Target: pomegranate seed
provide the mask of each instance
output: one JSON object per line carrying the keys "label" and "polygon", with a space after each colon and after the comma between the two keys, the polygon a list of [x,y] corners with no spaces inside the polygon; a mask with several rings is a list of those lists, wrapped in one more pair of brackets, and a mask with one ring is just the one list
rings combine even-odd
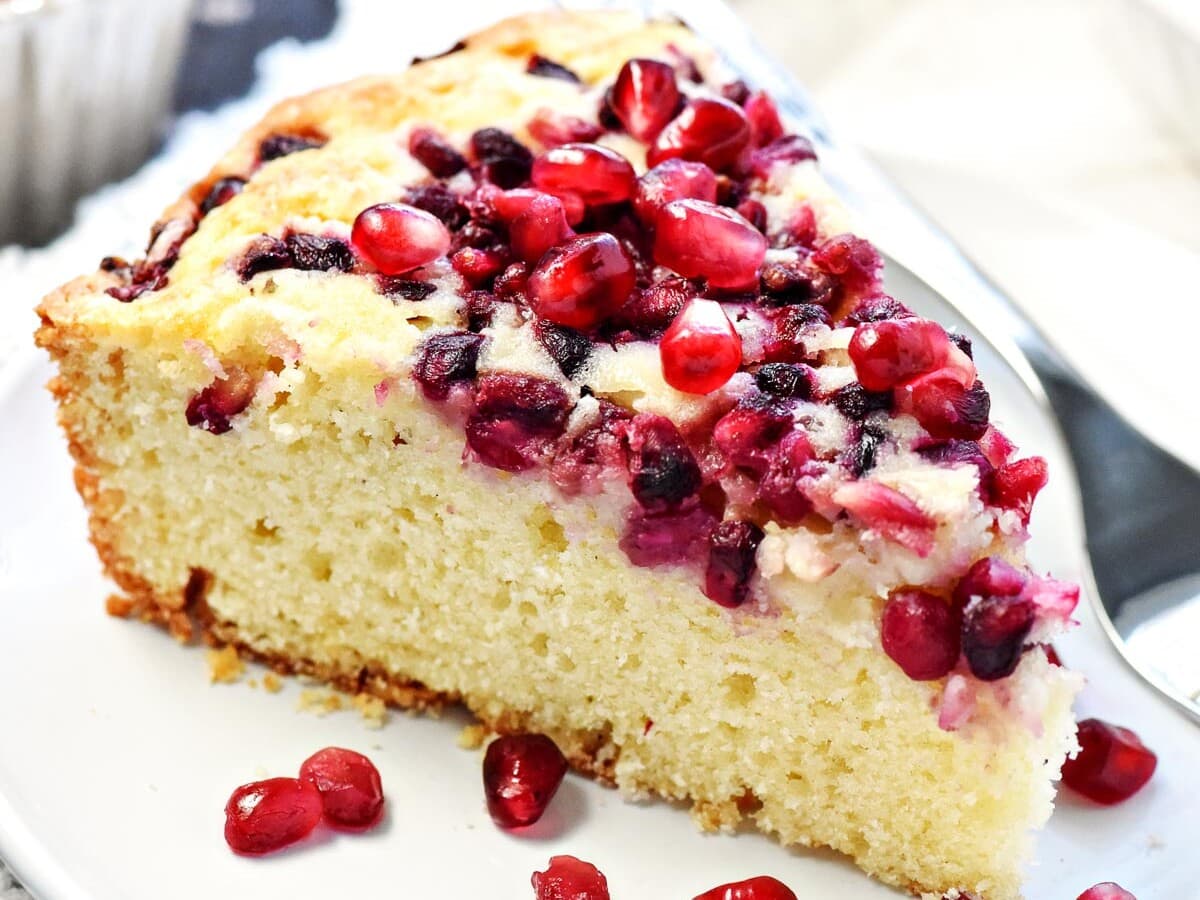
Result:
{"label": "pomegranate seed", "polygon": [[831,398],[832,403],[844,416],[853,421],[861,421],[873,412],[891,411],[893,401],[892,392],[873,392],[865,390],[860,383],[851,383],[837,390]]}
{"label": "pomegranate seed", "polygon": [[992,425],[979,441],[980,448],[994,467],[1000,467],[1009,461],[1016,450],[1016,446],[1001,432]]}
{"label": "pomegranate seed", "polygon": [[666,330],[693,294],[689,284],[681,278],[671,277],[655,283],[640,291],[636,291],[615,316],[618,324],[645,338],[656,337]]}
{"label": "pomegranate seed", "polygon": [[1035,620],[1035,607],[1031,601],[1021,596],[984,595],[970,602],[964,612],[962,632],[962,649],[972,673],[981,680],[992,681],[1007,677],[1015,670]]}
{"label": "pomegranate seed", "polygon": [[832,301],[836,286],[832,277],[807,266],[799,258],[769,261],[763,265],[760,279],[762,290],[770,296],[765,301],[774,304],[823,304]]}
{"label": "pomegranate seed", "polygon": [[1063,663],[1058,653],[1052,644],[1044,644],[1042,646],[1049,664],[1056,667],[1063,667]]}
{"label": "pomegranate seed", "polygon": [[979,439],[987,430],[990,411],[990,395],[978,380],[970,388],[964,388],[958,380],[947,375],[943,369],[920,377],[902,388],[898,404],[901,409],[910,412],[930,435],[937,438]]}
{"label": "pomegranate seed", "polygon": [[[452,267],[473,287],[478,287],[490,281],[503,271],[507,263],[507,256],[499,249],[478,249],[471,247],[464,247],[453,254],[450,259]],[[429,287],[436,289],[433,285]]]}
{"label": "pomegranate seed", "polygon": [[702,483],[700,469],[691,450],[673,422],[662,415],[643,413],[633,417],[626,432],[628,455],[629,486],[635,498],[644,509],[658,511],[677,506],[698,491]]}
{"label": "pomegranate seed", "polygon": [[409,153],[435,176],[439,178],[446,178],[452,176],[466,168],[467,159],[434,130],[427,128],[415,128],[410,135],[408,145]]}
{"label": "pomegranate seed", "polygon": [[722,606],[729,608],[741,606],[747,598],[751,579],[756,568],[756,551],[764,535],[762,529],[754,523],[740,520],[729,520],[719,524],[709,537],[709,557],[706,571],[705,592],[707,597]]}
{"label": "pomegranate seed", "polygon": [[427,264],[446,254],[450,246],[450,236],[445,225],[431,213],[407,205],[391,203],[381,203],[366,209],[357,216],[352,229],[352,242],[356,252],[381,272],[388,275],[400,275]]}
{"label": "pomegranate seed", "polygon": [[702,163],[679,159],[669,159],[646,172],[638,181],[634,205],[636,214],[644,225],[654,226],[659,208],[674,200],[681,199],[694,199],[714,203],[717,199],[717,176],[708,166]]}
{"label": "pomegranate seed", "polygon": [[546,872],[534,872],[531,879],[535,892],[536,900],[611,900],[605,876],[592,864],[568,855],[559,855],[551,858]]}
{"label": "pomegranate seed", "polygon": [[560,785],[568,769],[567,761],[555,743],[547,736],[540,734],[519,734],[499,737],[488,746],[483,763],[483,781],[488,811],[495,823],[503,829],[531,825],[540,819]]}
{"label": "pomegranate seed", "polygon": [[599,493],[607,476],[625,472],[625,452],[623,442],[627,424],[632,417],[627,411],[606,400],[599,400],[599,413],[595,421],[560,447],[551,467],[551,478],[558,487],[570,495]]}
{"label": "pomegranate seed", "polygon": [[437,285],[427,281],[412,280],[394,276],[379,276],[376,280],[376,286],[379,292],[392,299],[394,304],[401,299],[412,301],[420,301],[426,299],[437,290]]}
{"label": "pomegranate seed", "polygon": [[788,409],[759,397],[749,402],[744,401],[720,419],[714,427],[713,436],[715,444],[729,463],[749,470],[760,476],[765,473],[774,454],[775,447],[785,434],[794,428],[794,418]]}
{"label": "pomegranate seed", "polygon": [[767,471],[758,485],[758,498],[778,523],[785,525],[798,525],[812,510],[812,502],[803,490],[805,476],[809,474],[808,466],[814,455],[813,450],[805,434],[797,430],[785,435],[771,459]]}
{"label": "pomegranate seed", "polygon": [[563,433],[571,405],[566,393],[558,383],[536,377],[503,373],[484,375],[478,380],[475,396],[475,408],[466,423],[467,444],[485,465],[511,472],[525,471],[535,466],[550,450],[553,441]]}
{"label": "pomegranate seed", "polygon": [[811,256],[812,263],[821,270],[840,277],[847,290],[854,294],[861,294],[875,289],[879,282],[879,272],[883,264],[878,252],[868,241],[848,234],[842,234],[831,238],[819,246]]}
{"label": "pomegranate seed", "polygon": [[639,506],[630,511],[619,545],[633,564],[646,567],[702,560],[707,547],[708,537],[717,523],[712,513],[695,501],[664,512],[648,512]]}
{"label": "pomegranate seed", "polygon": [[780,881],[770,876],[757,876],[741,881],[728,883],[711,889],[696,896],[693,900],[797,900],[796,894]]}
{"label": "pomegranate seed", "polygon": [[407,190],[403,199],[409,205],[428,212],[440,220],[448,229],[455,231],[464,228],[468,223],[471,213],[462,197],[441,183],[414,186]]}
{"label": "pomegranate seed", "polygon": [[623,304],[635,287],[636,272],[632,258],[619,241],[609,233],[597,233],[575,238],[553,248],[542,258],[529,277],[528,285],[531,305],[539,316],[561,325],[581,329],[588,329],[600,323]]}
{"label": "pomegranate seed", "polygon": [[185,410],[185,418],[189,426],[202,428],[215,435],[226,433],[232,428],[231,419],[245,410],[253,399],[257,385],[256,380],[245,370],[238,367],[228,367],[224,377],[217,378],[190,399]]}
{"label": "pomegranate seed", "polygon": [[939,368],[948,358],[951,345],[944,329],[936,323],[926,319],[912,318],[868,323],[857,326],[848,349],[860,383],[868,391],[885,391]]}
{"label": "pomegranate seed", "polygon": [[655,261],[688,278],[705,278],[711,286],[718,288],[745,289],[756,284],[767,246],[766,238],[754,225],[734,211],[703,200],[683,199],[669,202],[660,209],[656,219],[656,231],[653,251]]}
{"label": "pomegranate seed", "polygon": [[242,191],[246,183],[246,179],[235,176],[230,176],[219,179],[214,182],[200,205],[201,214],[206,215],[215,208],[225,204]]}
{"label": "pomegranate seed", "polygon": [[752,147],[762,147],[784,136],[784,128],[775,104],[769,95],[763,91],[756,91],[748,96],[742,106],[749,124]]}
{"label": "pomegranate seed", "polygon": [[998,507],[1017,510],[1023,521],[1028,523],[1036,496],[1048,482],[1048,474],[1045,460],[1039,456],[1002,464],[996,469],[992,483],[992,502]]}
{"label": "pomegranate seed", "polygon": [[883,611],[881,631],[883,648],[890,658],[913,680],[934,680],[942,678],[954,668],[960,654],[961,619],[949,602],[926,592],[918,590],[902,590],[891,593]]}
{"label": "pomegranate seed", "polygon": [[1137,900],[1135,895],[1113,882],[1103,882],[1092,886],[1079,895],[1075,900]]}
{"label": "pomegranate seed", "polygon": [[259,146],[259,157],[261,162],[268,162],[301,151],[320,148],[326,142],[319,138],[285,134],[274,134],[263,139]]}
{"label": "pomegranate seed", "polygon": [[841,485],[834,491],[832,499],[859,519],[869,528],[907,548],[923,558],[933,550],[936,521],[926,514],[910,499],[901,493],[880,483],[871,481],[856,481]]}
{"label": "pomegranate seed", "polygon": [[736,212],[748,221],[759,231],[765,233],[768,222],[768,216],[765,206],[757,200],[747,198],[738,203],[736,207]]}
{"label": "pomegranate seed", "polygon": [[722,85],[720,89],[721,96],[730,101],[740,106],[744,106],[745,102],[749,98],[751,91],[744,81],[736,80]]}
{"label": "pomegranate seed", "polygon": [[320,793],[325,820],[334,826],[354,830],[365,830],[376,824],[381,818],[384,802],[380,773],[370,759],[354,751],[335,747],[328,747],[316,752],[301,764],[299,778],[314,785]]}
{"label": "pomegranate seed", "polygon": [[664,62],[648,59],[631,59],[624,64],[614,84],[610,100],[611,108],[627,132],[644,143],[652,142],[676,114],[681,98],[673,68]]}
{"label": "pomegranate seed", "polygon": [[531,178],[535,186],[550,193],[571,192],[581,197],[588,206],[623,202],[632,198],[636,187],[636,175],[629,161],[614,151],[596,144],[572,143],[548,150],[534,161]]}
{"label": "pomegranate seed", "polygon": [[492,183],[504,189],[515,188],[529,179],[533,158],[529,149],[507,132],[497,128],[484,128],[473,133],[470,140],[471,150],[476,160],[482,165],[484,177]]}
{"label": "pomegranate seed", "polygon": [[572,379],[586,363],[593,350],[593,343],[588,337],[575,330],[539,319],[534,326],[534,333],[540,344],[555,361],[565,376]]}
{"label": "pomegranate seed", "polygon": [[285,242],[277,238],[263,235],[252,242],[238,262],[236,268],[240,280],[245,283],[261,272],[276,270],[291,267],[292,258]]}
{"label": "pomegranate seed", "polygon": [[689,102],[680,114],[667,124],[658,135],[647,156],[647,164],[652,167],[669,158],[681,158],[703,162],[718,172],[726,170],[734,164],[750,140],[750,129],[745,115],[739,107],[723,99],[697,98]]}
{"label": "pomegranate seed", "polygon": [[532,137],[545,147],[552,148],[571,143],[594,141],[604,133],[602,128],[597,124],[578,117],[572,116],[547,108],[541,108],[534,115],[526,127]]}
{"label": "pomegranate seed", "polygon": [[[487,197],[487,203],[499,218],[506,224],[510,224],[523,213],[527,211],[534,200],[541,197],[552,196],[543,191],[526,188],[519,188],[506,191],[494,191]],[[582,198],[571,192],[566,191],[553,195],[562,205],[568,224],[574,225],[581,221],[586,211]]]}
{"label": "pomegranate seed", "polygon": [[[816,160],[816,154],[814,148],[808,139],[798,135],[788,135],[751,151],[748,160],[748,166],[750,173],[762,179],[768,179],[774,166],[780,163],[784,163],[790,166],[808,160]],[[801,228],[801,234],[810,231],[815,235],[815,219],[811,228]],[[799,241],[806,244],[811,242],[811,238],[807,241]]]}
{"label": "pomegranate seed", "polygon": [[413,371],[413,376],[420,386],[424,395],[430,400],[441,401],[446,399],[453,385],[473,381],[476,376],[477,357],[485,339],[482,335],[463,332],[451,332],[430,335],[422,344]]}
{"label": "pomegranate seed", "polygon": [[334,271],[349,272],[354,268],[355,260],[349,246],[341,239],[301,233],[292,233],[285,238],[285,243],[292,261],[292,266],[303,271]]}
{"label": "pomegranate seed", "polygon": [[537,54],[532,54],[525,69],[528,74],[544,77],[553,78],[578,84],[582,81],[576,73],[564,65]]}
{"label": "pomegranate seed", "polygon": [[722,387],[737,372],[742,360],[742,341],[718,302],[696,298],[688,303],[663,335],[660,344],[660,357],[665,381],[679,391],[695,394],[708,394]]}
{"label": "pomegranate seed", "polygon": [[1140,790],[1154,774],[1157,764],[1157,757],[1133,731],[1090,717],[1078,723],[1078,738],[1081,748],[1077,756],[1064,762],[1062,770],[1062,782],[1073,790],[1100,804],[1113,805],[1128,799]]}
{"label": "pomegranate seed", "polygon": [[527,265],[521,262],[517,262],[508,266],[496,279],[494,283],[494,290],[496,297],[523,302],[526,293],[529,270]]}
{"label": "pomegranate seed", "polygon": [[849,325],[857,325],[869,322],[876,322],[889,319],[912,318],[914,315],[906,306],[887,294],[874,294],[860,300],[844,321]]}
{"label": "pomegranate seed", "polygon": [[770,311],[771,328],[762,346],[763,362],[803,362],[809,357],[804,344],[804,335],[820,330],[820,326],[829,324],[830,318],[828,312],[823,308],[814,304],[804,303]]}
{"label": "pomegranate seed", "polygon": [[962,609],[974,598],[995,597],[1015,597],[1021,594],[1028,580],[1026,574],[999,557],[992,556],[977,560],[959,581],[954,590],[954,602]]}
{"label": "pomegranate seed", "polygon": [[234,852],[245,855],[261,855],[275,851],[304,838],[314,830],[323,815],[321,794],[313,784],[299,779],[282,777],[263,780],[241,786],[232,793],[225,807],[226,821],[224,832],[226,842]]}
{"label": "pomegranate seed", "polygon": [[530,201],[526,208],[508,224],[512,248],[518,257],[530,264],[535,263],[550,249],[573,236],[574,232],[568,224],[562,200],[548,194],[539,194]]}
{"label": "pomegranate seed", "polygon": [[755,376],[756,385],[760,391],[781,398],[789,399],[793,398],[805,400],[811,396],[817,373],[808,365],[791,363],[767,363],[760,367]]}

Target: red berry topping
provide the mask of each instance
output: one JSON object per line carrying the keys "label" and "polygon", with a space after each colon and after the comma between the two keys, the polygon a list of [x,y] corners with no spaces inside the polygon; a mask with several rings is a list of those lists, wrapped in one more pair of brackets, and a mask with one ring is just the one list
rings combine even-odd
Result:
{"label": "red berry topping", "polygon": [[743,106],[750,129],[752,147],[762,147],[784,136],[784,128],[774,101],[763,91],[758,91],[749,95]]}
{"label": "red berry topping", "polygon": [[680,199],[693,199],[715,203],[718,197],[717,175],[706,164],[679,159],[669,159],[646,172],[638,181],[634,205],[636,213],[644,225],[654,226],[659,208],[672,201]]}
{"label": "red berry topping", "polygon": [[1103,882],[1092,886],[1079,895],[1075,900],[1137,900],[1135,895],[1113,882]]}
{"label": "red berry topping", "polygon": [[793,428],[794,419],[790,411],[778,404],[758,402],[740,404],[716,422],[713,432],[714,441],[726,460],[733,465],[747,469],[761,476],[767,469],[773,457],[775,448],[784,435]]}
{"label": "red berry topping", "polygon": [[[802,161],[816,159],[816,152],[808,139],[798,135],[788,135],[749,152],[749,169],[752,174],[763,179],[769,178],[772,168],[779,163],[793,165]],[[804,221],[794,224],[791,230],[794,240],[807,246],[816,232],[815,218],[810,207],[804,206],[801,213],[804,217]]]}
{"label": "red berry topping", "polygon": [[320,793],[313,784],[299,779],[280,777],[255,782],[236,788],[225,806],[226,821],[224,833],[227,844],[237,853],[247,855],[260,855],[272,852],[302,839],[312,832],[322,817],[322,801]]}
{"label": "red berry topping", "polygon": [[1031,457],[1001,465],[995,471],[992,482],[992,502],[999,507],[1018,511],[1024,522],[1028,522],[1036,496],[1047,483],[1048,475],[1045,459],[1038,457]]}
{"label": "red berry topping", "polygon": [[810,474],[813,450],[806,436],[802,431],[796,430],[785,435],[771,458],[769,466],[758,487],[758,499],[770,512],[776,521],[783,525],[797,525],[812,511],[812,502],[804,491],[805,476]]}
{"label": "red berry topping", "polygon": [[977,560],[959,581],[954,590],[954,602],[961,608],[965,608],[973,598],[1001,597],[1015,597],[1021,594],[1028,580],[1025,573],[998,557],[989,557]]}
{"label": "red berry topping", "polygon": [[408,145],[409,153],[435,176],[441,179],[452,176],[467,167],[467,159],[435,131],[428,128],[416,128],[411,132]]}
{"label": "red berry topping", "polygon": [[935,680],[947,675],[956,664],[960,654],[960,616],[947,600],[919,590],[899,590],[891,594],[884,608],[882,619],[882,645],[886,653],[912,680]]}
{"label": "red berry topping", "polygon": [[385,275],[403,274],[433,261],[446,254],[450,246],[450,235],[445,225],[432,214],[414,207],[395,203],[381,203],[366,209],[357,216],[352,228],[352,243],[357,254]]}
{"label": "red berry topping", "polygon": [[587,205],[618,203],[632,198],[636,185],[636,175],[629,161],[614,151],[596,144],[575,143],[549,149],[533,162],[532,181],[537,188],[555,194],[565,191],[580,195]]}
{"label": "red berry topping", "polygon": [[494,279],[508,264],[508,255],[499,249],[479,249],[471,247],[464,247],[451,256],[451,265],[471,287],[478,287]]}
{"label": "red berry topping", "polygon": [[726,608],[735,608],[743,604],[748,596],[750,581],[756,568],[756,551],[764,535],[762,529],[754,523],[740,520],[729,520],[721,523],[715,528],[709,539],[709,557],[706,572],[705,593],[711,600]]}
{"label": "red berry topping", "polygon": [[232,428],[231,419],[245,410],[253,399],[257,385],[253,376],[239,367],[229,367],[224,377],[216,379],[190,399],[186,407],[185,416],[188,425],[203,428],[213,434],[224,434]]}
{"label": "red berry topping", "polygon": [[691,450],[673,422],[664,416],[642,412],[633,418],[626,430],[628,457],[629,487],[642,508],[652,511],[660,511],[677,506],[697,492],[702,484],[701,471]]}
{"label": "red berry topping", "polygon": [[901,544],[921,557],[927,556],[933,549],[936,521],[925,513],[909,498],[888,486],[872,481],[856,481],[840,485],[832,496],[834,502],[844,507],[870,529],[876,531],[886,538]]}
{"label": "red berry topping", "polygon": [[300,769],[300,779],[311,783],[320,792],[325,821],[337,827],[354,830],[365,830],[376,824],[382,815],[384,800],[380,775],[374,764],[365,756],[354,751],[335,747],[328,747],[317,752],[304,761]]}
{"label": "red berry topping", "polygon": [[1043,647],[1047,660],[1051,665],[1058,667],[1063,667],[1063,663],[1055,647],[1051,644],[1045,644]]}
{"label": "red berry topping", "polygon": [[559,787],[568,768],[568,763],[554,742],[543,734],[520,734],[499,737],[487,747],[483,764],[483,780],[488,810],[494,822],[502,828],[511,828],[533,824],[541,817]]}
{"label": "red berry topping", "polygon": [[842,234],[831,238],[816,249],[811,258],[812,263],[820,270],[840,277],[847,290],[855,294],[866,293],[878,287],[880,270],[883,264],[878,252],[868,241],[848,234]]}
{"label": "red berry topping", "polygon": [[677,390],[694,394],[708,394],[724,386],[737,371],[742,362],[742,342],[719,302],[697,298],[688,303],[663,335],[660,344],[660,354],[665,382]]}
{"label": "red berry topping", "polygon": [[649,512],[638,506],[631,511],[619,545],[634,565],[649,566],[675,564],[704,559],[708,538],[717,523],[711,513],[698,503],[690,502],[663,512]]}
{"label": "red berry topping", "polygon": [[521,259],[530,264],[536,263],[549,249],[575,235],[568,223],[563,203],[559,198],[548,194],[540,194],[532,198],[524,210],[514,217],[509,224],[509,234],[513,251]]}
{"label": "red berry topping", "polygon": [[1077,735],[1081,748],[1077,756],[1064,762],[1062,772],[1062,782],[1075,791],[1100,804],[1113,805],[1130,798],[1144,786],[1155,772],[1158,758],[1133,731],[1091,717],[1079,722]]}
{"label": "red berry topping", "polygon": [[688,278],[705,278],[712,287],[742,289],[756,285],[767,247],[766,237],[737,212],[704,200],[682,199],[669,202],[660,209],[656,219],[656,231],[653,251],[655,261]]}
{"label": "red berry topping", "polygon": [[676,157],[703,162],[717,171],[724,171],[734,164],[750,140],[750,128],[745,115],[739,107],[723,99],[698,98],[689,102],[680,114],[663,128],[647,154],[648,165],[653,166],[667,159]]}
{"label": "red berry topping", "polygon": [[566,393],[558,383],[536,377],[496,372],[479,378],[475,394],[475,407],[466,423],[467,444],[485,465],[511,472],[524,471],[534,467],[548,454],[553,442],[565,429],[571,403]]}
{"label": "red berry topping", "polygon": [[973,675],[984,681],[992,681],[1007,677],[1015,670],[1035,620],[1036,609],[1032,601],[1021,596],[1006,596],[987,595],[971,600],[964,613],[962,631],[962,650]]}
{"label": "red berry topping", "polygon": [[938,324],[927,319],[909,318],[865,323],[856,328],[848,349],[860,383],[867,391],[886,391],[942,366],[948,358],[951,345],[944,329]]}
{"label": "red berry topping", "polygon": [[213,209],[226,203],[242,191],[246,183],[246,179],[236,176],[223,177],[214,182],[200,205],[201,215],[207,215]]}
{"label": "red berry topping", "polygon": [[624,64],[614,84],[609,102],[613,111],[627,132],[642,142],[651,142],[675,116],[681,98],[673,67],[663,62],[649,59],[631,59]]}
{"label": "red berry topping", "polygon": [[517,187],[529,179],[533,157],[529,149],[509,133],[498,128],[488,127],[474,132],[470,139],[471,150],[476,160],[480,163],[484,177],[493,184],[505,189]]}
{"label": "red berry topping", "polygon": [[626,304],[618,311],[616,318],[619,325],[642,337],[656,337],[666,330],[693,294],[688,282],[681,278],[671,277],[662,280],[634,293]]}
{"label": "red berry topping", "polygon": [[796,894],[780,881],[770,876],[757,876],[752,878],[715,887],[696,896],[693,900],[797,900]]}
{"label": "red berry topping", "polygon": [[526,125],[527,129],[533,138],[545,147],[550,148],[570,143],[594,141],[603,134],[603,129],[597,124],[578,117],[572,116],[547,108],[540,108]]}
{"label": "red berry topping", "polygon": [[551,858],[546,872],[533,872],[532,879],[536,900],[611,900],[605,876],[592,864],[567,855],[559,855]]}
{"label": "red berry topping", "polygon": [[987,429],[990,412],[990,396],[982,384],[977,381],[967,389],[959,381],[944,370],[939,370],[914,380],[903,389],[903,396],[898,402],[902,410],[909,411],[933,437],[969,440],[981,438]]}
{"label": "red berry topping", "polygon": [[626,302],[636,284],[636,272],[633,260],[617,238],[607,233],[596,233],[575,238],[550,250],[540,261],[530,275],[528,285],[531,305],[539,316],[561,325],[585,330],[596,326]]}
{"label": "red berry topping", "polygon": [[420,386],[426,398],[437,401],[446,400],[453,385],[475,380],[478,355],[485,339],[483,335],[464,332],[432,333],[422,344],[413,368],[413,376]]}

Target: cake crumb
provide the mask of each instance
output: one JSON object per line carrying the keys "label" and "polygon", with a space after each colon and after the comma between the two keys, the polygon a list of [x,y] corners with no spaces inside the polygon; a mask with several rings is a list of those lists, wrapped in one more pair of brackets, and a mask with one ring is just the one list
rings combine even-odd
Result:
{"label": "cake crumb", "polygon": [[270,693],[279,693],[283,688],[283,681],[279,676],[272,672],[267,672],[262,679],[262,685],[264,689]]}
{"label": "cake crumb", "polygon": [[382,728],[387,719],[387,708],[383,700],[376,696],[365,693],[358,693],[352,699],[352,704],[359,712],[367,726],[374,729]]}
{"label": "cake crumb", "polygon": [[131,598],[117,594],[110,594],[106,600],[106,612],[111,616],[121,618],[127,618],[132,612],[134,608],[134,602]]}
{"label": "cake crumb", "polygon": [[738,809],[737,800],[732,798],[727,800],[718,802],[701,800],[696,802],[692,807],[690,813],[693,820],[701,830],[708,833],[717,832],[729,833],[736,829],[742,818]]}
{"label": "cake crumb", "polygon": [[240,680],[245,670],[245,666],[232,645],[227,645],[219,650],[206,650],[206,659],[208,664],[211,683],[235,683]]}
{"label": "cake crumb", "polygon": [[457,746],[463,749],[472,750],[476,750],[482,747],[488,736],[489,731],[487,727],[479,723],[475,723],[464,727],[459,734],[457,740]]}
{"label": "cake crumb", "polygon": [[340,710],[344,708],[342,697],[335,691],[319,689],[307,689],[301,691],[298,699],[297,710],[313,713],[321,717]]}

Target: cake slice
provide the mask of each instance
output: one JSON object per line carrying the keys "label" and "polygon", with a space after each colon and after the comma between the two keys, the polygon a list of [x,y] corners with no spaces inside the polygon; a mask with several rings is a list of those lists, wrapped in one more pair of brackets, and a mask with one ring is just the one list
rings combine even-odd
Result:
{"label": "cake slice", "polygon": [[342,687],[415,708],[461,701],[493,730],[546,732],[579,768],[627,792],[687,800],[704,828],[732,828],[745,819],[788,844],[834,847],[879,879],[913,891],[1016,898],[1034,830],[1048,818],[1059,767],[1075,740],[1070,708],[1078,678],[1049,662],[1042,645],[1068,621],[1078,590],[1030,571],[1022,558],[1030,507],[1046,476],[1042,460],[1022,457],[994,426],[968,343],[883,292],[880,260],[823,182],[809,141],[786,130],[770,97],[725,75],[713,53],[682,26],[612,13],[555,13],[508,20],[397,76],[364,79],[279,105],[160,219],[143,261],[111,259],[43,300],[38,341],[58,363],[54,392],[99,556],[124,593],[109,608]]}

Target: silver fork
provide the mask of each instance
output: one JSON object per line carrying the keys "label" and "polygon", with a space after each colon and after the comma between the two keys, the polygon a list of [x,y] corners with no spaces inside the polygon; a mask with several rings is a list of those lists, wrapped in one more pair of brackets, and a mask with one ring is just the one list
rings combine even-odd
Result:
{"label": "silver fork", "polygon": [[772,59],[728,6],[720,0],[682,0],[675,4],[655,2],[572,2],[553,5],[572,8],[623,7],[651,16],[678,16],[719,51],[734,75],[771,93],[780,107],[814,140],[823,170],[862,223],[864,231],[886,257],[890,271],[903,270],[969,321],[1007,362],[1057,424],[1079,482],[1086,537],[1084,584],[1107,635],[1134,671],[1192,719],[1200,724],[1200,495],[1200,473],[1151,442],[1094,392],[1035,325],[867,160],[851,148],[838,144],[801,86],[783,65]]}

